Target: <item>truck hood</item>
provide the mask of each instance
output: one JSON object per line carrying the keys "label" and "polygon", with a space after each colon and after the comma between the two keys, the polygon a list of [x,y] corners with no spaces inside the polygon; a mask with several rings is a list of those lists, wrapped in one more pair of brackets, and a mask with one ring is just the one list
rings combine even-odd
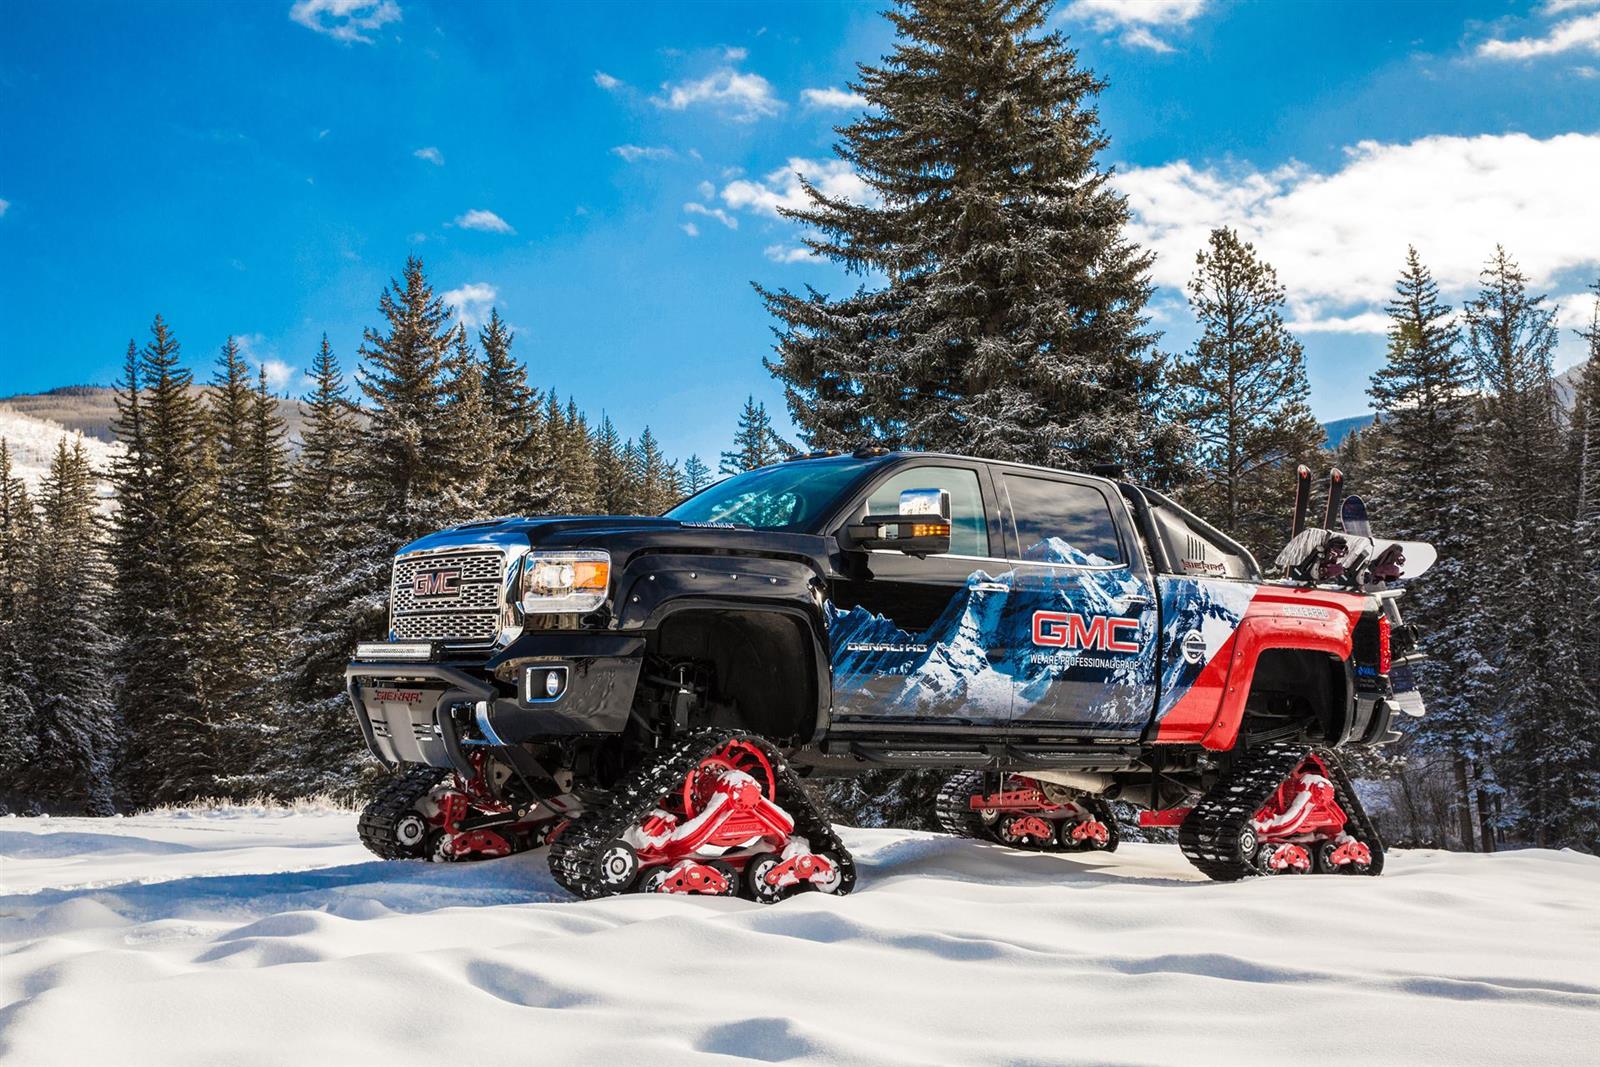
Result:
{"label": "truck hood", "polygon": [[526,546],[534,548],[601,548],[610,551],[616,561],[643,549],[691,552],[729,552],[816,556],[824,551],[825,538],[815,535],[782,532],[727,525],[686,523],[663,517],[633,516],[558,516],[537,518],[511,517],[472,522],[427,535],[401,548],[400,553],[442,548],[497,545],[505,547]]}

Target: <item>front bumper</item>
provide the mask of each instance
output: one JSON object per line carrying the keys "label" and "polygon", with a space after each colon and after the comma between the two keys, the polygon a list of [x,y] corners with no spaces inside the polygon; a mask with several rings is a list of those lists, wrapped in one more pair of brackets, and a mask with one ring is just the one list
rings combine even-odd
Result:
{"label": "front bumper", "polygon": [[[471,776],[470,754],[474,746],[508,745],[587,734],[619,734],[627,723],[642,662],[644,641],[641,637],[577,632],[526,635],[484,663],[369,660],[350,663],[345,672],[347,694],[369,751],[388,767],[412,762],[447,768]],[[555,698],[544,697],[541,685],[527,685],[529,677],[541,680],[553,669],[565,675],[565,688]]]}

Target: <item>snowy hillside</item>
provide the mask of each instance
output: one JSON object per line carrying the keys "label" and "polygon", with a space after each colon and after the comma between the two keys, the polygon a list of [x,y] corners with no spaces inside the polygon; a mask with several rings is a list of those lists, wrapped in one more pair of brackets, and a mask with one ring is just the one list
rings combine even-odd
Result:
{"label": "snowy hillside", "polygon": [[1096,858],[1020,853],[968,841],[902,831],[846,831],[862,865],[862,887],[848,899],[806,895],[768,909],[745,901],[635,897],[573,904],[548,879],[542,853],[465,866],[376,862],[355,844],[352,815],[242,812],[103,820],[0,818],[0,1062],[8,1064],[348,1064],[728,1062],[733,1057],[821,1064],[1178,1063],[1487,1064],[1600,1061],[1600,860],[1570,853],[1524,852],[1487,857],[1425,852],[1395,854],[1384,878],[1279,878],[1229,885],[1204,883],[1169,846],[1136,845]]}
{"label": "snowy hillside", "polygon": [[[48,471],[59,441],[65,436],[71,440],[80,436],[59,423],[27,414],[5,405],[0,405],[0,439],[5,440],[10,451],[14,475],[23,478],[31,491],[36,491]],[[103,476],[108,472],[113,457],[125,450],[121,443],[108,443],[95,437],[81,437],[91,466]],[[110,486],[102,480],[99,492],[102,498],[110,498]]]}

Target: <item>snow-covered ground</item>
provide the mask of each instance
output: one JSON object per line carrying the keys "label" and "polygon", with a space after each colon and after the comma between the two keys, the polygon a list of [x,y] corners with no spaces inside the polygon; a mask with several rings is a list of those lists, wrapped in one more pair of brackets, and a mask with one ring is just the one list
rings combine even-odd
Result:
{"label": "snow-covered ground", "polygon": [[674,1063],[735,1058],[815,1063],[1037,1064],[1443,1063],[1600,1062],[1600,860],[1572,853],[1522,852],[1483,857],[1417,852],[1395,854],[1384,878],[1284,877],[1223,886],[1202,882],[1171,846],[1136,845],[1093,859],[1021,853],[972,842],[899,831],[846,831],[863,869],[859,891],[844,900],[809,894],[770,908],[736,900],[637,897],[570,903],[548,878],[542,853],[462,866],[374,862],[356,843],[349,813],[222,812],[115,819],[0,819],[0,1064],[221,1064]]}

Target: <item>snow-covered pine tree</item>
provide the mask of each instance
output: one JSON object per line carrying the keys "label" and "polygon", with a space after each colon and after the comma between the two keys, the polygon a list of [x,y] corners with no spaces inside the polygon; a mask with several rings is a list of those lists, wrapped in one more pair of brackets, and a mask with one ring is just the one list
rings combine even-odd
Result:
{"label": "snow-covered pine tree", "polygon": [[115,660],[115,643],[105,626],[109,578],[97,517],[96,482],[80,439],[72,448],[61,438],[41,493],[42,519],[26,611],[26,658],[33,671],[34,751],[18,778],[22,788],[54,809],[102,816],[114,812],[112,772],[118,741],[112,683],[103,666]]}
{"label": "snow-covered pine tree", "polygon": [[595,509],[601,514],[631,514],[628,474],[623,445],[616,429],[609,416],[603,413],[600,424],[594,436],[594,468],[596,483]]}
{"label": "snow-covered pine tree", "polygon": [[644,461],[639,445],[630,437],[623,443],[620,455],[622,478],[615,491],[612,501],[616,514],[633,515],[644,514],[642,496],[644,469]]}
{"label": "snow-covered pine tree", "polygon": [[401,545],[457,520],[458,501],[451,492],[452,465],[441,460],[452,453],[444,376],[455,329],[427,278],[421,259],[409,257],[403,275],[383,291],[379,305],[384,327],[365,329],[361,354],[366,362],[356,377],[370,414],[355,470],[367,513],[373,516],[382,535],[367,547],[375,564],[371,593],[375,619],[384,601],[388,560]]}
{"label": "snow-covered pine tree", "polygon": [[691,454],[685,461],[683,469],[683,486],[685,493],[691,495],[710,485],[713,479],[712,473],[697,454]]}
{"label": "snow-covered pine tree", "polygon": [[563,411],[552,390],[545,418],[550,464],[553,475],[549,511],[553,514],[587,514],[597,512],[596,447],[586,419],[579,410],[575,400],[569,399]]}
{"label": "snow-covered pine tree", "polygon": [[457,523],[509,512],[503,502],[490,502],[489,489],[498,455],[495,425],[485,400],[483,369],[473,349],[465,327],[458,326],[444,364],[443,453],[441,457],[446,475],[444,493],[448,501],[446,523]]}
{"label": "snow-covered pine tree", "polygon": [[1488,652],[1495,669],[1492,706],[1478,709],[1506,731],[1496,766],[1514,804],[1501,821],[1519,837],[1544,846],[1584,785],[1581,763],[1573,755],[1582,739],[1572,736],[1569,694],[1575,682],[1574,623],[1551,606],[1564,604],[1572,578],[1570,551],[1571,518],[1564,492],[1562,434],[1552,375],[1556,308],[1528,290],[1528,280],[1504,248],[1499,246],[1482,272],[1480,294],[1466,305],[1469,345],[1483,389],[1480,458],[1489,493],[1477,551],[1484,564],[1480,580],[1499,640]]}
{"label": "snow-covered pine tree", "polygon": [[1053,5],[1047,0],[903,0],[886,13],[898,34],[893,51],[877,66],[862,66],[855,88],[870,109],[844,128],[835,150],[871,187],[871,203],[854,203],[805,184],[807,205],[782,214],[810,228],[810,249],[858,274],[887,277],[887,284],[840,298],[756,287],[780,324],[780,340],[768,367],[784,384],[790,412],[812,448],[845,450],[870,442],[1048,463],[1120,462],[1135,471],[1148,468],[1167,432],[1155,421],[1163,367],[1146,315],[1151,257],[1126,238],[1129,209],[1097,158],[1108,146],[1094,103],[1105,83],[1080,64],[1060,33],[1045,30]]}
{"label": "snow-covered pine tree", "polygon": [[24,653],[24,614],[33,567],[34,550],[39,540],[37,514],[24,482],[14,475],[9,445],[0,437],[0,814],[10,809],[30,810],[35,800],[21,791],[21,776],[38,747],[32,694],[37,687],[36,675]]}
{"label": "snow-covered pine tree", "polygon": [[246,504],[243,529],[246,554],[236,585],[239,609],[248,613],[254,667],[260,669],[270,657],[266,650],[286,621],[285,594],[288,581],[289,525],[289,455],[286,424],[278,408],[277,398],[270,392],[265,367],[259,368],[251,395],[241,490]]}
{"label": "snow-covered pine tree", "polygon": [[541,397],[528,383],[526,367],[511,354],[515,336],[494,308],[477,338],[482,352],[483,400],[488,421],[493,457],[487,490],[490,511],[496,514],[541,514],[548,509],[552,496],[551,475],[548,453],[551,447],[541,416]]}
{"label": "snow-covered pine tree", "polygon": [[680,475],[675,465],[667,460],[651,430],[647,425],[641,434],[635,455],[634,477],[637,487],[637,513],[647,515],[659,515],[670,509],[683,498]]}
{"label": "snow-covered pine tree", "polygon": [[729,475],[755,469],[781,460],[794,454],[794,450],[773,430],[770,416],[762,403],[756,402],[751,394],[740,414],[732,448],[720,454],[720,474]]}
{"label": "snow-covered pine tree", "polygon": [[1600,279],[1591,286],[1595,294],[1588,326],[1575,332],[1587,342],[1587,356],[1578,379],[1571,418],[1569,468],[1573,485],[1572,577],[1565,616],[1573,630],[1577,685],[1569,695],[1568,713],[1572,721],[1566,733],[1579,739],[1577,749],[1570,754],[1580,784],[1568,810],[1562,814],[1562,840],[1592,852],[1600,850],[1600,624],[1595,623],[1600,617]]}
{"label": "snow-covered pine tree", "polygon": [[1172,381],[1178,389],[1176,409],[1197,446],[1198,480],[1184,491],[1186,503],[1245,544],[1261,559],[1272,559],[1288,537],[1285,491],[1297,463],[1315,464],[1326,435],[1306,404],[1309,393],[1303,350],[1282,319],[1285,294],[1273,268],[1230,228],[1212,230],[1207,248],[1197,252],[1196,270],[1188,286],[1189,302],[1201,326],[1201,336],[1172,369]]}
{"label": "snow-covered pine tree", "polygon": [[223,583],[217,541],[213,535],[216,475],[207,416],[191,389],[191,375],[179,362],[179,344],[163,319],[157,315],[134,375],[125,376],[117,426],[130,453],[114,473],[119,501],[115,519],[114,598],[122,610],[120,677],[117,700],[125,738],[124,760],[120,769],[122,791],[135,805],[211,794],[222,759],[217,733],[219,706],[228,695],[214,655],[234,624],[231,606],[217,594]]}
{"label": "snow-covered pine tree", "polygon": [[[249,581],[251,506],[246,490],[251,408],[251,377],[248,365],[234,337],[228,336],[219,352],[210,382],[204,392],[215,466],[214,509],[211,518],[211,534],[227,566],[221,570],[219,595],[233,603],[239,603],[238,583]],[[252,620],[246,619],[233,632],[235,648],[217,650],[236,670],[245,671],[244,646]]]}
{"label": "snow-covered pine tree", "polygon": [[287,660],[273,678],[272,720],[277,727],[275,742],[260,768],[262,790],[287,796],[347,788],[353,783],[361,754],[359,738],[351,728],[349,705],[343,690],[343,671],[355,640],[374,631],[356,631],[357,621],[367,618],[370,587],[368,542],[381,536],[355,483],[361,428],[339,364],[325,335],[312,364],[313,389],[303,397],[304,422],[298,459],[292,468],[290,485],[291,617],[279,641]]}
{"label": "snow-covered pine tree", "polygon": [[1421,627],[1423,648],[1429,658],[1418,668],[1420,688],[1427,694],[1429,715],[1411,725],[1401,747],[1411,765],[1403,774],[1415,776],[1438,761],[1453,784],[1458,846],[1471,850],[1477,835],[1472,803],[1476,789],[1492,778],[1491,759],[1496,743],[1480,710],[1490,705],[1494,671],[1485,655],[1491,643],[1490,620],[1479,601],[1481,548],[1477,543],[1485,492],[1479,471],[1475,427],[1475,370],[1461,345],[1460,328],[1415,248],[1410,248],[1387,310],[1390,320],[1386,363],[1372,376],[1369,391],[1379,418],[1365,434],[1371,441],[1365,477],[1346,469],[1348,484],[1361,486],[1381,533],[1398,538],[1430,542],[1439,550],[1439,561],[1425,579],[1408,590],[1404,606],[1407,619]]}

